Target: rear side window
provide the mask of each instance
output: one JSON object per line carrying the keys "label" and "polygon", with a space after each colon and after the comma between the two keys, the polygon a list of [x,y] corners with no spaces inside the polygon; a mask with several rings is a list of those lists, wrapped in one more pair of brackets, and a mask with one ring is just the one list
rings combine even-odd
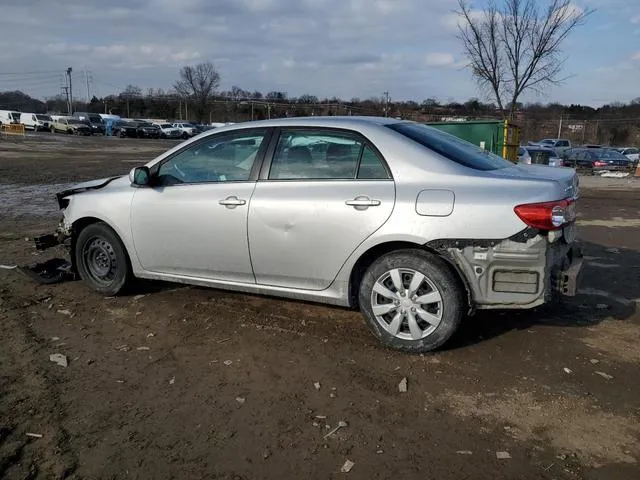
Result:
{"label": "rear side window", "polygon": [[452,135],[428,126],[415,123],[397,123],[388,125],[387,127],[454,162],[476,170],[483,170],[483,171],[500,169],[512,166],[510,162],[492,153]]}
{"label": "rear side window", "polygon": [[389,177],[387,171],[380,158],[369,146],[365,146],[362,153],[357,178],[360,179],[388,179]]}

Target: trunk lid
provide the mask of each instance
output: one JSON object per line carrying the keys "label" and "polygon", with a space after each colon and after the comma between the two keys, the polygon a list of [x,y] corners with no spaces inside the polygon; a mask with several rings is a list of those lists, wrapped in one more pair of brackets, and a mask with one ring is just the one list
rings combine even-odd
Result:
{"label": "trunk lid", "polygon": [[535,165],[515,165],[511,167],[491,171],[492,174],[498,177],[519,179],[546,180],[554,181],[561,185],[565,194],[565,198],[570,198],[577,199],[579,196],[579,180],[576,171],[570,168],[563,168]]}

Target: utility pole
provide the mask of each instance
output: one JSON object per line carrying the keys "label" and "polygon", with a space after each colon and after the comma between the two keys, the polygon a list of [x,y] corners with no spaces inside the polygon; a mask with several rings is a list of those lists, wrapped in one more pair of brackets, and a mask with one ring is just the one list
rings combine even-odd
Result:
{"label": "utility pole", "polygon": [[71,110],[69,100],[69,87],[65,85],[66,86],[61,87],[63,92],[65,96],[67,109],[67,110],[69,114]]}
{"label": "utility pole", "polygon": [[386,90],[383,94],[385,98],[385,105],[384,109],[385,117],[388,117],[389,115],[389,92],[387,91]]}
{"label": "utility pole", "polygon": [[558,131],[558,135],[557,138],[560,139],[562,134],[563,117],[561,114],[560,118]]}
{"label": "utility pole", "polygon": [[72,115],[73,113],[73,105],[72,84],[72,77],[71,75],[72,71],[72,67],[68,67],[66,71],[68,80],[68,87],[69,95],[68,93],[70,109],[69,110],[69,114]]}
{"label": "utility pole", "polygon": [[87,101],[86,99],[88,105],[89,104],[91,99],[90,95],[89,78],[87,70],[85,69],[84,73],[85,75],[86,89]]}

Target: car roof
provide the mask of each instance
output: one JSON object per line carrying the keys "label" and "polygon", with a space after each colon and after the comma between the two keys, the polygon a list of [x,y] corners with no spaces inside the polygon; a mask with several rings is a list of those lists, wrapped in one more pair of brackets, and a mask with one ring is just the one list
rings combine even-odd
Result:
{"label": "car roof", "polygon": [[292,126],[307,127],[319,127],[350,128],[368,126],[374,125],[379,126],[404,122],[406,121],[384,117],[362,116],[313,116],[309,117],[294,117],[237,123],[217,128],[216,131],[233,130],[241,128],[254,127],[288,127]]}

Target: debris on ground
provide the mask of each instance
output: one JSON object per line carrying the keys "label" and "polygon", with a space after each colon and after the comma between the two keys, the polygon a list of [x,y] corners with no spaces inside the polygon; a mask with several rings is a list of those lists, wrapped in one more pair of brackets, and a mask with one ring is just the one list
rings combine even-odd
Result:
{"label": "debris on ground", "polygon": [[149,351],[150,349],[149,347],[145,346],[140,346],[136,348],[136,350],[141,351]]}
{"label": "debris on ground", "polygon": [[231,360],[226,360],[222,363],[227,366],[228,366],[232,365],[233,361]]}
{"label": "debris on ground", "polygon": [[591,364],[596,365],[599,363],[599,360],[595,359],[591,359],[590,362]]}
{"label": "debris on ground", "polygon": [[41,438],[44,436],[41,434],[27,432],[26,435],[26,436],[36,438]]}
{"label": "debris on ground", "polygon": [[63,309],[61,310],[57,310],[57,313],[64,315],[70,316],[71,315],[71,311],[67,309]]}
{"label": "debris on ground", "polygon": [[146,337],[146,338],[150,338],[155,337],[155,333],[151,332],[147,334]]}
{"label": "debris on ground", "polygon": [[468,450],[459,450],[455,452],[460,455],[472,455],[473,453],[472,451]]}
{"label": "debris on ground", "polygon": [[52,362],[57,364],[58,365],[66,368],[68,365],[68,360],[66,356],[62,354],[56,353],[52,354],[50,354],[49,359]]}
{"label": "debris on ground", "polygon": [[269,458],[271,454],[270,450],[268,449],[266,449],[263,453],[263,459],[265,459],[265,460]]}
{"label": "debris on ground", "polygon": [[315,418],[320,419],[325,419],[328,417],[324,415],[316,415]]}
{"label": "debris on ground", "polygon": [[134,299],[132,300],[137,301],[147,296],[146,294],[139,294],[141,295],[137,295],[132,298]]}
{"label": "debris on ground", "polygon": [[72,270],[72,263],[66,260],[58,258],[54,258],[32,266],[17,267],[17,270],[25,275],[39,284],[44,285],[59,283],[68,280],[75,280],[75,274]]}
{"label": "debris on ground", "polygon": [[235,401],[236,400],[240,405],[243,405],[245,403],[246,399],[242,397],[236,397]]}
{"label": "debris on ground", "polygon": [[131,349],[130,348],[128,345],[124,344],[116,347],[115,350],[120,351],[127,352]]}
{"label": "debris on ground", "polygon": [[398,387],[400,393],[406,393],[408,390],[407,378],[406,377],[402,379],[399,384]]}
{"label": "debris on ground", "polygon": [[339,421],[337,426],[325,435],[324,436],[325,439],[332,435],[336,433],[339,429],[348,427],[348,423],[344,421]]}
{"label": "debris on ground", "polygon": [[355,463],[347,459],[341,468],[341,473],[349,473],[353,467],[354,467]]}
{"label": "debris on ground", "polygon": [[0,265],[0,269],[7,270],[12,270],[17,268],[17,265]]}
{"label": "debris on ground", "polygon": [[316,390],[320,390],[321,386],[320,382],[314,382],[314,387]]}
{"label": "debris on ground", "polygon": [[385,452],[381,449],[380,449],[376,451],[376,454],[382,454]]}
{"label": "debris on ground", "polygon": [[169,384],[171,385],[175,384],[175,376],[174,376],[169,380]]}
{"label": "debris on ground", "polygon": [[572,374],[573,372],[572,370],[566,367],[564,367],[563,370],[566,374]]}
{"label": "debris on ground", "polygon": [[329,396],[331,397],[329,398],[336,398],[336,394],[333,392],[331,392]]}
{"label": "debris on ground", "polygon": [[614,377],[606,373],[598,371],[597,371],[594,373],[608,380],[612,380]]}
{"label": "debris on ground", "polygon": [[499,451],[497,452],[496,453],[496,458],[500,460],[506,459],[510,459],[511,457],[512,456],[508,453],[510,452],[503,451]]}
{"label": "debris on ground", "polygon": [[51,337],[51,341],[59,341],[60,339],[59,337],[55,336],[53,337]]}

